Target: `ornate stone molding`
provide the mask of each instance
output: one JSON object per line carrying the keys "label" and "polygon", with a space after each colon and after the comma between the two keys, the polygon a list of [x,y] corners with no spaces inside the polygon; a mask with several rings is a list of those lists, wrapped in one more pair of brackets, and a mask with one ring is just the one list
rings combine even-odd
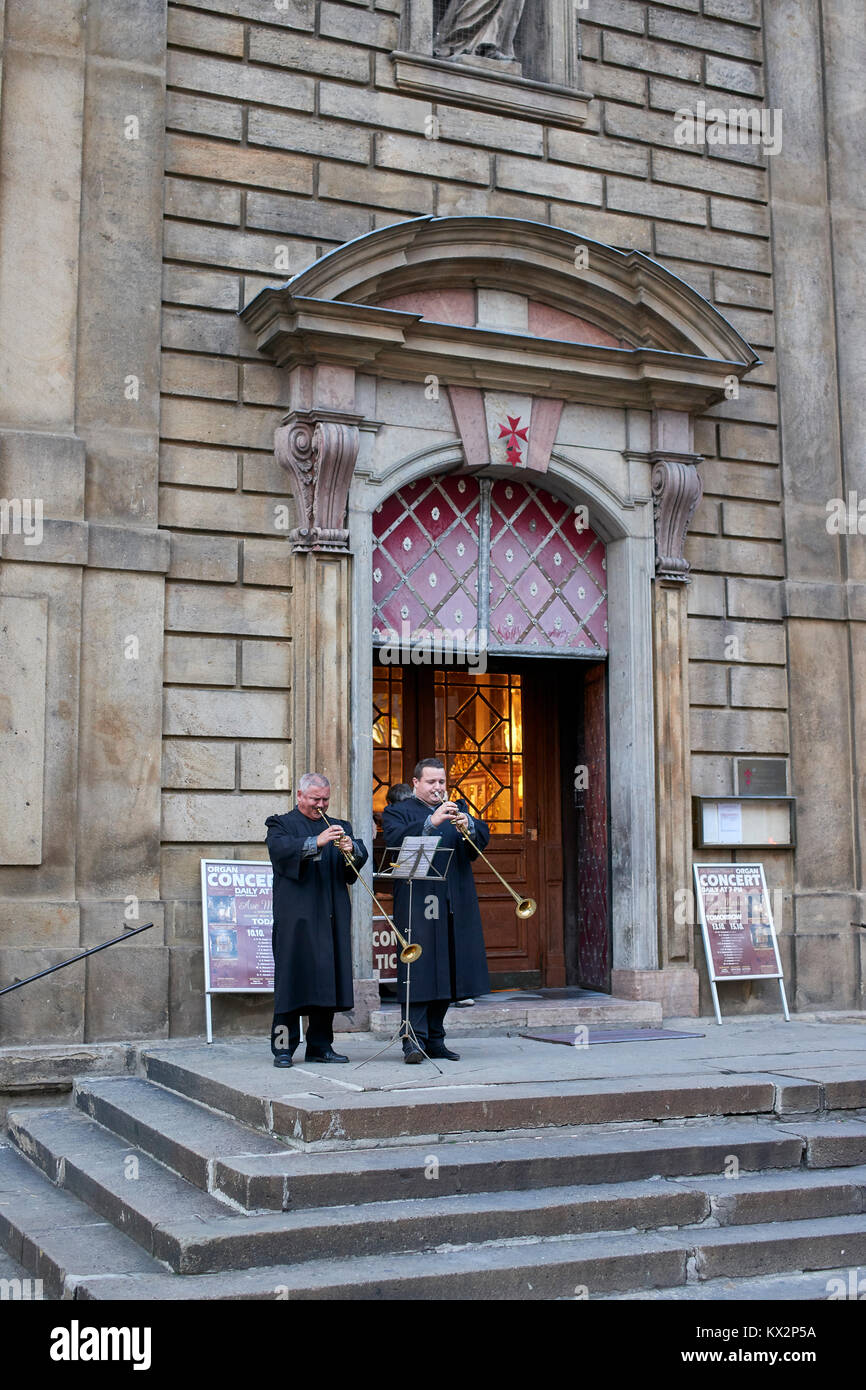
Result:
{"label": "ornate stone molding", "polygon": [[671,582],[688,583],[689,565],[684,555],[685,540],[689,524],[702,495],[703,487],[696,465],[702,461],[701,456],[687,454],[679,455],[667,453],[663,455],[654,452],[648,456],[654,465],[651,481],[654,509],[656,548],[656,577]]}
{"label": "ornate stone molding", "polygon": [[400,90],[441,100],[446,92],[449,104],[491,111],[519,120],[530,120],[568,129],[580,129],[587,123],[591,98],[589,93],[558,85],[534,81],[510,71],[511,65],[503,64],[504,71],[500,73],[456,59],[446,59],[395,50],[392,54],[395,84]]}
{"label": "ornate stone molding", "polygon": [[294,480],[298,525],[289,535],[294,551],[348,551],[349,533],[345,525],[348,494],[360,441],[359,424],[363,417],[342,412],[304,410],[292,412],[275,434],[275,452],[277,459],[291,474]]}
{"label": "ornate stone molding", "polygon": [[[378,229],[324,256],[281,287],[265,287],[240,313],[261,351],[282,368],[328,364],[401,381],[426,381],[432,373],[447,385],[554,397],[566,401],[698,414],[727,396],[731,375],[741,378],[759,361],[755,353],[713,305],[656,262],[636,251],[622,252],[560,228],[513,219],[477,216],[432,218],[426,216]],[[512,291],[517,283],[528,296],[576,315],[634,346],[616,348],[594,342],[577,343],[525,333],[422,318],[421,313],[379,307],[379,303],[423,291],[465,289],[480,285]],[[575,263],[577,247],[589,252],[592,275]]]}

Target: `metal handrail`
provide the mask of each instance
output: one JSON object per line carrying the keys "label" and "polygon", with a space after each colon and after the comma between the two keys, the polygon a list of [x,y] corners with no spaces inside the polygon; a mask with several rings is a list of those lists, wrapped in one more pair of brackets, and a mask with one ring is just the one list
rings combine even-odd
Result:
{"label": "metal handrail", "polygon": [[129,938],[151,928],[155,924],[151,922],[139,928],[126,932],[119,936],[103,943],[31,976],[0,989],[0,996],[14,990],[85,958],[112,945]]}

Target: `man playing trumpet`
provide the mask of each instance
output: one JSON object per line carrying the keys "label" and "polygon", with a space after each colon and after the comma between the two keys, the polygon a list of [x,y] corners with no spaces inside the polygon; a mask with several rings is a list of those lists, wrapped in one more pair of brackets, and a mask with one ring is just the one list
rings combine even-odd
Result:
{"label": "man playing trumpet", "polygon": [[333,1016],[354,1008],[351,938],[351,906],[347,884],[354,882],[369,853],[361,840],[354,839],[350,823],[328,822],[322,816],[329,804],[330,785],[326,776],[308,772],[299,779],[296,809],[287,814],[267,818],[267,847],[274,870],[273,893],[274,1016],[270,1043],[276,1067],[291,1067],[293,1054],[300,1041],[300,1017],[308,1016],[305,1061],[348,1062],[348,1058],[333,1051]]}
{"label": "man playing trumpet", "polygon": [[[437,851],[432,868],[440,873],[447,871],[445,879],[417,879],[412,890],[412,922],[409,918],[409,884],[394,879],[394,914],[399,930],[423,947],[421,958],[412,966],[409,1022],[423,1050],[419,1051],[410,1037],[404,1038],[404,1060],[411,1064],[423,1061],[423,1055],[457,1061],[460,1055],[446,1048],[444,1020],[450,1002],[488,992],[489,980],[478,899],[471,863],[489,842],[489,829],[482,821],[469,816],[464,803],[448,801],[445,768],[440,760],[428,757],[417,764],[413,777],[413,795],[385,808],[382,818],[386,847],[397,848],[406,836],[441,835],[440,850],[452,850],[451,858]],[[406,965],[398,963],[398,987],[404,989]],[[458,827],[472,836],[468,842]]]}

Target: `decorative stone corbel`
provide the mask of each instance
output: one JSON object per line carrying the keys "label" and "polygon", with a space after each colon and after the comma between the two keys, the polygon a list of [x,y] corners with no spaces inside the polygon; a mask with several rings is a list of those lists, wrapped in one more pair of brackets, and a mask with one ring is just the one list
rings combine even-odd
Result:
{"label": "decorative stone corbel", "polygon": [[293,411],[275,433],[275,456],[293,476],[299,525],[288,534],[294,551],[348,551],[349,533],[345,526],[349,489],[360,444],[359,424],[363,416],[317,410]]}
{"label": "decorative stone corbel", "polygon": [[689,524],[702,496],[703,484],[696,467],[703,459],[698,455],[680,455],[651,453],[650,460],[654,464],[651,481],[654,509],[656,548],[656,577],[671,582],[688,583],[689,565],[684,555],[685,540]]}

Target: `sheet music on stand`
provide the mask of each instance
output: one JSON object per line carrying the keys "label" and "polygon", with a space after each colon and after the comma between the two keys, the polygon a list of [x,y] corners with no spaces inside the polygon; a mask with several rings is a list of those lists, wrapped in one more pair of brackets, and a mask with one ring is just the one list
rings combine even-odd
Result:
{"label": "sheet music on stand", "polygon": [[[399,846],[388,846],[383,852],[379,869],[374,872],[374,879],[407,883],[409,896],[408,913],[407,942],[411,943],[413,912],[413,889],[416,881],[433,880],[444,882],[454,849],[438,849],[442,837],[438,835],[406,836]],[[405,977],[405,1017],[401,1017],[400,1025],[387,1044],[372,1056],[357,1064],[355,1071],[377,1059],[396,1042],[407,1039],[429,1060],[440,1075],[442,1071],[423,1049],[409,1019],[411,979],[411,962],[407,962]],[[433,860],[437,853],[445,859],[444,867],[441,872],[434,867]]]}
{"label": "sheet music on stand", "polygon": [[434,856],[442,836],[426,835],[419,836],[407,836],[399,848],[397,859],[390,867],[388,876],[397,879],[411,879],[415,877],[425,877],[431,874]]}

